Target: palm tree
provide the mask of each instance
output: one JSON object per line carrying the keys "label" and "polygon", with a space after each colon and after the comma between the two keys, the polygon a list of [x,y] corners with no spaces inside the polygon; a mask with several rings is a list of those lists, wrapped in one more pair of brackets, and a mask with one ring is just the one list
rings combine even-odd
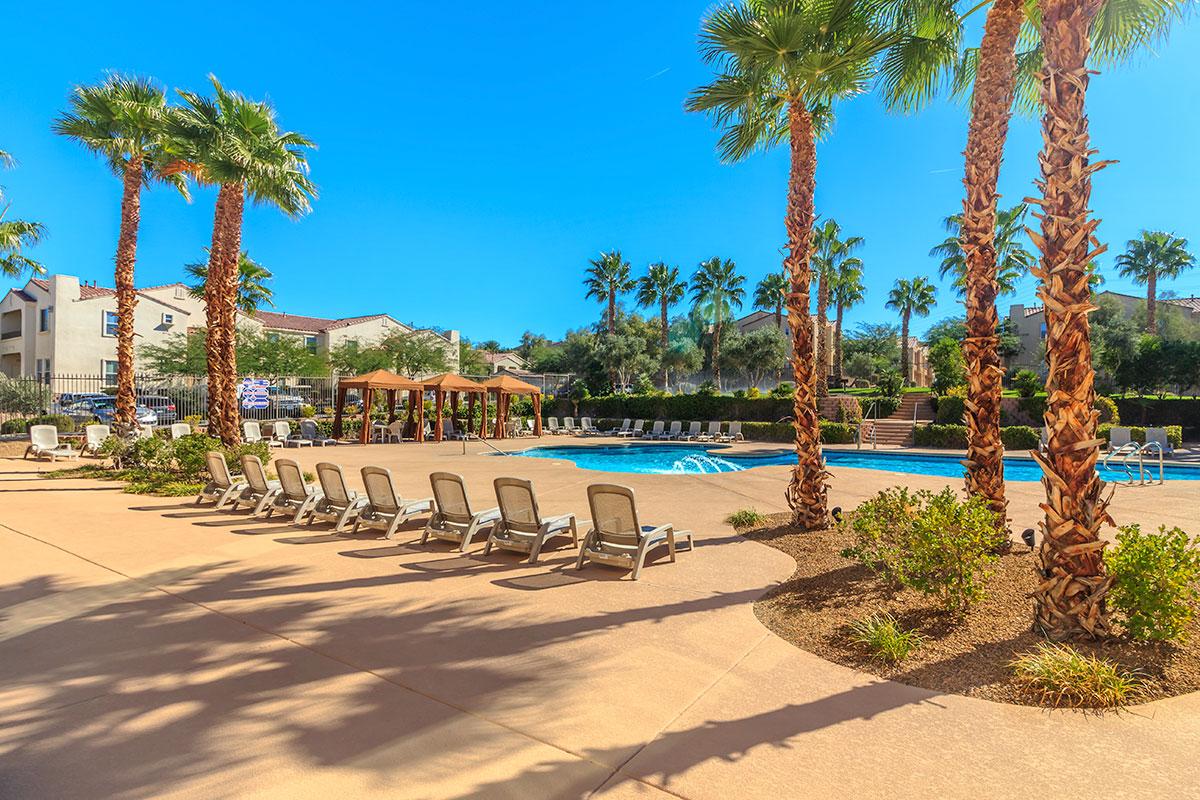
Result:
{"label": "palm tree", "polygon": [[624,260],[619,249],[608,252],[602,252],[599,258],[591,260],[584,283],[588,290],[585,296],[607,304],[606,319],[606,331],[610,336],[615,333],[616,323],[616,307],[619,296],[633,289],[635,283],[630,274],[631,264]]}
{"label": "palm tree", "polygon": [[[37,222],[21,220],[5,220],[11,204],[6,204],[0,211],[0,275],[11,278],[17,278],[28,272],[35,274],[44,274],[46,270],[41,264],[23,254],[23,250],[34,246],[44,238],[46,233],[44,225]],[[9,168],[15,165],[15,161],[8,152],[0,150],[0,167]],[[0,186],[0,204],[6,199]]]}
{"label": "palm tree", "polygon": [[734,309],[742,307],[745,290],[743,286],[746,277],[737,273],[735,264],[732,260],[715,257],[700,263],[691,280],[692,297],[696,311],[705,318],[712,320],[712,341],[711,362],[714,380],[719,391],[721,386],[720,363],[720,339],[723,325]]}
{"label": "palm tree", "polygon": [[718,146],[724,161],[740,161],[755,152],[788,142],[791,156],[785,222],[788,239],[784,265],[790,282],[787,300],[795,388],[793,421],[797,462],[786,494],[796,526],[809,531],[826,526],[828,520],[825,464],[821,452],[816,399],[811,378],[813,367],[812,327],[809,315],[810,256],[814,213],[816,138],[827,130],[832,116],[831,103],[865,92],[880,54],[904,38],[892,32],[890,12],[877,5],[845,0],[748,0],[716,7],[704,21],[701,34],[701,55],[719,71],[714,81],[693,91],[687,103],[688,110],[708,113],[724,131]]}
{"label": "palm tree", "polygon": [[886,307],[901,313],[901,372],[905,380],[911,380],[911,357],[909,335],[911,317],[915,315],[923,317],[928,316],[936,302],[936,288],[926,277],[917,277],[912,279],[898,279],[890,292]]}
{"label": "palm tree", "polygon": [[273,107],[225,89],[212,75],[215,99],[180,90],[185,106],[172,115],[170,129],[172,154],[203,184],[219,186],[205,286],[208,358],[209,430],[227,444],[238,442],[238,411],[236,399],[236,310],[239,297],[239,269],[244,204],[247,195],[256,203],[273,205],[294,219],[308,212],[317,190],[309,179],[305,151],[315,145],[305,136],[280,130]]}
{"label": "palm tree", "polygon": [[667,383],[667,368],[668,332],[669,328],[668,311],[670,306],[682,300],[687,292],[687,282],[680,280],[680,271],[678,267],[669,267],[664,263],[658,262],[649,266],[647,275],[638,279],[636,300],[641,307],[659,306],[660,324],[660,342],[662,361],[662,383],[665,390]]}
{"label": "palm tree", "polygon": [[844,265],[852,269],[861,268],[861,260],[849,254],[863,245],[863,238],[855,236],[842,240],[840,225],[831,219],[816,229],[814,236],[814,253],[811,261],[818,280],[817,311],[818,327],[815,378],[815,389],[818,397],[828,396],[828,374],[829,354],[828,327],[828,308],[830,297],[830,286]]}
{"label": "palm tree", "polygon": [[[246,251],[242,251],[239,256],[238,265],[238,290],[237,307],[242,313],[251,316],[264,305],[274,307],[272,290],[268,284],[273,276],[270,270],[251,259]],[[185,272],[198,282],[188,287],[190,294],[195,298],[204,300],[209,267],[208,262],[185,264]]]}
{"label": "palm tree", "polygon": [[68,137],[105,160],[114,174],[122,180],[121,215],[115,262],[115,282],[118,321],[116,338],[118,367],[114,422],[122,433],[136,427],[136,399],[134,383],[134,315],[137,298],[134,282],[138,231],[140,222],[140,198],[142,186],[158,180],[170,182],[186,196],[186,185],[183,176],[165,171],[167,158],[163,148],[167,104],[164,90],[149,80],[113,74],[99,85],[76,87],[71,93],[68,110],[58,116],[52,126],[54,132]]}
{"label": "palm tree", "polygon": [[840,388],[843,383],[843,331],[844,311],[862,302],[865,296],[865,287],[862,282],[862,267],[860,261],[858,264],[843,262],[831,285],[832,298],[835,306],[834,355],[834,373],[835,385]]}
{"label": "palm tree", "polygon": [[1118,256],[1115,263],[1121,276],[1132,279],[1136,283],[1147,287],[1146,309],[1146,333],[1157,335],[1156,303],[1157,295],[1157,284],[1159,279],[1175,279],[1182,271],[1196,266],[1196,259],[1188,250],[1188,240],[1167,232],[1143,230],[1139,238],[1127,242],[1126,251]]}
{"label": "palm tree", "polygon": [[783,273],[778,273],[769,273],[756,285],[754,295],[754,307],[760,309],[773,312],[775,317],[775,325],[783,331],[783,310],[789,285],[787,276]]}
{"label": "palm tree", "polygon": [[[997,297],[1015,293],[1017,282],[1026,275],[1036,259],[1020,240],[1025,234],[1025,221],[1029,205],[1022,203],[1011,208],[997,210],[993,247],[995,252]],[[960,296],[965,296],[967,284],[967,261],[962,245],[962,214],[955,214],[945,218],[944,227],[950,235],[930,250],[930,255],[942,259],[939,266],[939,277],[953,276],[952,285]]]}

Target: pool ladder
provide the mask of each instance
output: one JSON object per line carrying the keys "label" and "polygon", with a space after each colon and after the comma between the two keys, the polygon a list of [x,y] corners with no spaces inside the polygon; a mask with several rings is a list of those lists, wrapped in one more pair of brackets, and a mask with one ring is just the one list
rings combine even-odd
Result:
{"label": "pool ladder", "polygon": [[[1146,474],[1145,457],[1147,452],[1157,452],[1158,460],[1158,481],[1151,479],[1149,483],[1164,484],[1164,450],[1160,443],[1151,441],[1141,445],[1136,442],[1128,442],[1107,454],[1103,462],[1103,467],[1110,468],[1110,462],[1117,458],[1117,465],[1125,471],[1128,480],[1119,482],[1128,486],[1144,485],[1148,483]],[[1136,481],[1131,466],[1131,460],[1137,459],[1138,474]]]}
{"label": "pool ladder", "polygon": [[863,425],[867,422],[869,417],[871,422],[870,431],[870,440],[872,449],[877,449],[878,411],[878,400],[873,400],[864,415],[864,419],[858,424],[856,432],[856,441],[857,449],[862,449],[863,442],[862,435]]}

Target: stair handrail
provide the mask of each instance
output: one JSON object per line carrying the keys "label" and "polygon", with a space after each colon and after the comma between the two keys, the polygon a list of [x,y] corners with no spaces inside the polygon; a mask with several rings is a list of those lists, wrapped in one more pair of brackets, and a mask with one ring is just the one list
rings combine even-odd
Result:
{"label": "stair handrail", "polygon": [[1121,458],[1118,464],[1126,473],[1128,480],[1128,485],[1133,486],[1134,485],[1133,475],[1130,469],[1128,462],[1131,457],[1137,453],[1139,446],[1136,442],[1128,442],[1109,452],[1103,460],[1102,465],[1107,469],[1111,460],[1120,455]]}

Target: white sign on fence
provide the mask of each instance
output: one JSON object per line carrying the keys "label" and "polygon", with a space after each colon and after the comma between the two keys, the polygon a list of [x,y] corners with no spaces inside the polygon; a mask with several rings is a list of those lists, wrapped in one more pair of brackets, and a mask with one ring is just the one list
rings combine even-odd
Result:
{"label": "white sign on fence", "polygon": [[251,410],[268,408],[269,402],[269,380],[245,378],[240,386],[241,408]]}

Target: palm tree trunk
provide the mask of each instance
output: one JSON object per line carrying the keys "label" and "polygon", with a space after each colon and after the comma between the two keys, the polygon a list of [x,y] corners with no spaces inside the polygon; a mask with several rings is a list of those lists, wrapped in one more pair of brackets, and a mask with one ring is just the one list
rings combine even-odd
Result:
{"label": "palm tree trunk", "polygon": [[713,373],[713,380],[719,393],[721,390],[721,376],[719,362],[721,324],[718,310],[715,316],[713,331],[712,349],[711,356],[711,365]]}
{"label": "palm tree trunk", "polygon": [[216,202],[205,289],[206,335],[206,355],[209,433],[216,436],[221,431],[225,413],[226,393],[221,386],[225,378],[220,366],[219,357],[223,335],[222,320],[219,310],[220,285],[220,268],[231,187],[223,186],[219,190]]}
{"label": "palm tree trunk", "polygon": [[966,487],[968,494],[981,496],[999,517],[1001,526],[1006,524],[1007,504],[1005,493],[1000,416],[1003,371],[998,351],[998,328],[995,235],[998,180],[1015,91],[1015,45],[1025,12],[1022,0],[998,0],[990,7],[980,48],[965,158],[965,200],[960,235],[966,263],[965,294],[967,336],[962,344],[969,379],[965,418],[967,430]]}
{"label": "palm tree trunk", "polygon": [[828,283],[826,273],[822,271],[818,279],[817,316],[817,346],[815,380],[815,389],[817,397],[828,397],[828,364],[829,344],[827,330],[827,315],[829,299]]}
{"label": "palm tree trunk", "polygon": [[1041,192],[1041,235],[1032,236],[1042,255],[1033,273],[1043,281],[1038,293],[1045,304],[1048,403],[1045,418],[1049,433],[1046,455],[1034,453],[1042,468],[1047,496],[1039,555],[1041,583],[1033,592],[1036,604],[1036,626],[1055,640],[1084,634],[1100,638],[1110,633],[1105,597],[1111,580],[1105,573],[1100,527],[1111,522],[1096,467],[1101,441],[1096,437],[1097,421],[1088,314],[1094,309],[1086,266],[1103,249],[1093,237],[1098,220],[1088,218],[1092,174],[1106,162],[1091,163],[1085,101],[1089,75],[1086,64],[1090,46],[1088,34],[1102,0],[1043,0],[1042,44],[1045,55],[1042,96],[1044,102]]}
{"label": "palm tree trunk", "polygon": [[843,354],[843,344],[842,340],[843,322],[845,308],[842,303],[836,303],[836,320],[834,334],[834,361],[833,365],[835,388],[842,388],[844,384],[843,365],[842,366]]}
{"label": "palm tree trunk", "polygon": [[667,373],[666,360],[668,345],[668,304],[665,298],[661,301],[660,312],[660,342],[662,363],[663,365],[661,372],[663,390],[667,389],[668,376]]}
{"label": "palm tree trunk", "polygon": [[1153,335],[1157,335],[1156,304],[1156,288],[1157,270],[1152,267],[1147,274],[1147,304],[1146,327],[1147,333]]}
{"label": "palm tree trunk", "polygon": [[791,364],[795,382],[793,424],[797,460],[786,495],[795,525],[804,530],[818,530],[828,525],[826,471],[821,448],[816,399],[812,384],[813,354],[812,328],[809,312],[810,262],[814,209],[816,154],[811,114],[799,101],[793,101],[789,109],[791,155],[787,209],[785,222],[788,238],[788,253],[784,261],[790,284],[787,297],[788,321],[792,342]]}
{"label": "palm tree trunk", "polygon": [[615,304],[615,284],[610,282],[607,313],[607,332],[611,337],[615,332],[615,317],[616,313]]}
{"label": "palm tree trunk", "polygon": [[144,169],[142,159],[136,156],[129,159],[124,171],[120,229],[115,262],[115,285],[117,301],[117,392],[115,400],[114,421],[120,435],[137,427],[136,398],[134,379],[134,327],[137,298],[134,282],[137,242],[140,220],[140,195]]}
{"label": "palm tree trunk", "polygon": [[905,311],[902,315],[901,338],[901,370],[902,378],[905,383],[909,382],[910,364],[910,352],[909,335],[910,313]]}
{"label": "palm tree trunk", "polygon": [[775,308],[775,323],[777,328],[781,331],[783,331],[783,302],[777,302]]}
{"label": "palm tree trunk", "polygon": [[237,363],[236,358],[236,311],[238,280],[237,266],[240,249],[242,220],[244,205],[244,191],[240,184],[229,186],[221,246],[221,256],[216,273],[215,293],[210,300],[219,319],[220,338],[215,344],[215,360],[221,373],[217,389],[222,396],[220,403],[221,414],[215,435],[227,445],[238,443],[239,412],[236,394]]}

